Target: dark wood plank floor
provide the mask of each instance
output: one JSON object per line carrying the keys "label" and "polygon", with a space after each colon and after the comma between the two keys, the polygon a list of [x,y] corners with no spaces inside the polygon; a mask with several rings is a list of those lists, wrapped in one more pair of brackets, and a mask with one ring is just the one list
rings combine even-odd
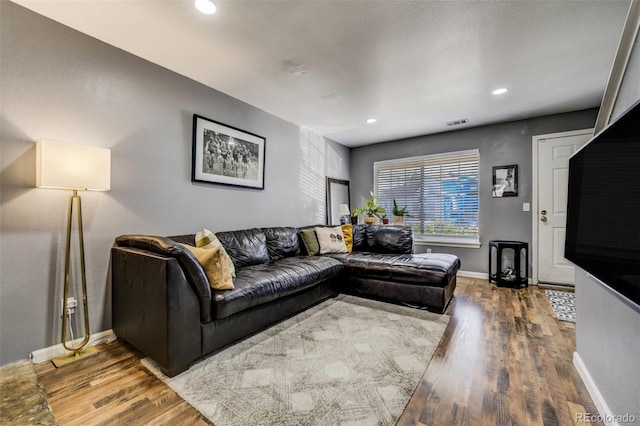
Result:
{"label": "dark wood plank floor", "polygon": [[[435,354],[398,424],[409,425],[574,425],[577,413],[598,413],[572,364],[572,358],[575,347],[575,325],[555,319],[542,289],[535,286],[519,290],[500,288],[483,280],[460,278],[454,300],[447,310],[451,320]],[[140,354],[125,344],[118,342],[100,347],[101,353],[95,357],[56,370],[48,361],[35,367],[54,414],[61,425],[122,424],[210,424],[204,418],[139,363]]]}

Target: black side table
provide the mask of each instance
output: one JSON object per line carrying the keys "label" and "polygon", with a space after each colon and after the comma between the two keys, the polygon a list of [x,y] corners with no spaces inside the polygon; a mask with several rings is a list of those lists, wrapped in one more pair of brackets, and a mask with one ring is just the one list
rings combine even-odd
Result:
{"label": "black side table", "polygon": [[[528,260],[528,243],[519,241],[491,240],[489,243],[489,282],[494,282],[500,287],[512,287],[517,288],[524,287],[528,287],[528,271],[529,267]],[[494,255],[496,260],[496,271],[493,270],[493,261]],[[503,253],[511,262],[507,261],[503,264]]]}

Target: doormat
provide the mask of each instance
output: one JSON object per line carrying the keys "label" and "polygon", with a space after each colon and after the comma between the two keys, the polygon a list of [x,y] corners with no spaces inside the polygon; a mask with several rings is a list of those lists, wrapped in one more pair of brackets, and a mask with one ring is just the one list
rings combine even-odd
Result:
{"label": "doormat", "polygon": [[571,292],[545,289],[545,292],[552,308],[556,316],[559,320],[576,323],[575,293]]}
{"label": "doormat", "polygon": [[148,357],[141,362],[189,403],[217,426],[238,425],[395,425],[424,373],[449,321],[449,317],[406,307],[344,295],[324,302],[253,336],[199,361],[188,370],[172,378],[165,377]]}

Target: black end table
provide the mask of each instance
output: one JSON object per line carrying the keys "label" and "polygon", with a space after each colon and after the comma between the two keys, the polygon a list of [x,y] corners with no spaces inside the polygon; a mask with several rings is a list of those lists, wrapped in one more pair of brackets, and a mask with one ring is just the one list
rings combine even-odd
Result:
{"label": "black end table", "polygon": [[[500,287],[510,287],[515,288],[528,287],[528,271],[529,267],[528,260],[528,243],[519,241],[495,240],[489,241],[489,282],[494,282]],[[503,266],[503,251],[506,257],[510,257],[511,262],[506,262]],[[496,271],[493,270],[493,261],[494,255],[496,260]]]}

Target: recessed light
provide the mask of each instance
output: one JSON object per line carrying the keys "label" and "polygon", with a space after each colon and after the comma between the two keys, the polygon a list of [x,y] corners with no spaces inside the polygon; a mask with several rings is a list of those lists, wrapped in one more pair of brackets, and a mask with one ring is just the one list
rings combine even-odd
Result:
{"label": "recessed light", "polygon": [[506,88],[500,88],[495,90],[491,93],[494,95],[500,95],[505,93],[509,90]]}
{"label": "recessed light", "polygon": [[201,13],[206,14],[214,14],[216,11],[216,6],[209,0],[195,0],[195,6]]}
{"label": "recessed light", "polygon": [[377,122],[377,119],[373,118],[370,118],[366,120],[366,123],[371,124],[373,124]]}

